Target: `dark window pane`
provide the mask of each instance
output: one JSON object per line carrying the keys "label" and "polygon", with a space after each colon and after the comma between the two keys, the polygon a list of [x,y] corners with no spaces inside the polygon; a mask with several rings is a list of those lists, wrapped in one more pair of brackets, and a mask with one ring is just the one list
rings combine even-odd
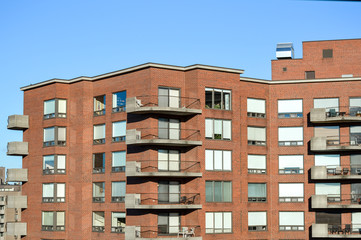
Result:
{"label": "dark window pane", "polygon": [[305,74],[305,79],[315,79],[315,72],[313,71],[306,71]]}
{"label": "dark window pane", "polygon": [[323,49],[323,58],[332,58],[333,56],[333,49]]}
{"label": "dark window pane", "polygon": [[316,212],[316,223],[319,224],[339,225],[341,224],[341,214],[337,213],[332,213]]}
{"label": "dark window pane", "polygon": [[222,96],[222,92],[220,91],[216,91],[215,89],[214,94],[214,108],[217,109],[221,109]]}
{"label": "dark window pane", "polygon": [[205,100],[206,108],[212,108],[212,91],[206,91],[205,94]]}

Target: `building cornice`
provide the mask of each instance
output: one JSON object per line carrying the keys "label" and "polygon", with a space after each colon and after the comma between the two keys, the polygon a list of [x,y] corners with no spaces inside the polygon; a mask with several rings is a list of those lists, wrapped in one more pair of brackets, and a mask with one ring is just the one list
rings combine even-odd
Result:
{"label": "building cornice", "polygon": [[242,77],[241,76],[240,81],[252,82],[257,83],[274,85],[277,84],[293,84],[312,83],[332,82],[337,82],[356,81],[361,81],[361,77],[343,78],[337,78],[317,79],[310,79],[304,80],[306,79],[292,80],[270,80],[258,79],[252,78]]}

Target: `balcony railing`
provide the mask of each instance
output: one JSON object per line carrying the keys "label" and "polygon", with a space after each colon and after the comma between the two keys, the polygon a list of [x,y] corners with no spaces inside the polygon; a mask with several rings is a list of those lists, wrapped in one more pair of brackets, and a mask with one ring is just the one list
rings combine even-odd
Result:
{"label": "balcony railing", "polygon": [[361,175],[361,165],[327,165],[327,174],[330,175]]}
{"label": "balcony railing", "polygon": [[172,204],[183,204],[185,205],[200,204],[200,194],[198,193],[143,193],[139,195],[141,195],[140,204],[142,205],[167,204],[165,205]]}
{"label": "balcony railing", "polygon": [[361,194],[357,194],[353,193],[351,194],[331,194],[327,195],[327,200],[328,204],[344,205],[361,204]]}
{"label": "balcony railing", "polygon": [[350,134],[350,135],[318,137],[316,136],[312,138],[310,143],[311,147],[311,151],[357,151],[361,150],[361,135],[359,134]]}
{"label": "balcony railing", "polygon": [[141,161],[136,161],[141,163],[141,168],[137,168],[138,173],[139,172],[190,172],[200,172],[200,162],[198,161],[185,161],[177,160],[179,161],[173,160],[139,160]]}
{"label": "balcony railing", "polygon": [[360,235],[361,233],[361,224],[340,224],[330,225],[329,223],[328,228],[328,233],[332,235],[337,235],[335,234],[342,235]]}
{"label": "balcony railing", "polygon": [[158,237],[163,237],[167,236],[167,238],[178,238],[180,237],[190,239],[200,237],[201,233],[201,231],[200,226],[190,225],[159,225],[157,226],[142,226],[140,227],[140,231],[136,231],[136,237],[143,238],[149,238],[153,239]]}
{"label": "balcony railing", "polygon": [[314,123],[340,122],[357,122],[361,121],[361,107],[353,106],[352,107],[346,106],[341,106],[339,107],[317,108],[311,109],[310,116],[310,121]]}

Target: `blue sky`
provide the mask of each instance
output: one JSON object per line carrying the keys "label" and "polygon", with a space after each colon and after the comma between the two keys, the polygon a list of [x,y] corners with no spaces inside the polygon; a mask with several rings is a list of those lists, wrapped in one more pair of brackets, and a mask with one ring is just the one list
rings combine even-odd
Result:
{"label": "blue sky", "polygon": [[0,4],[0,80],[2,84],[1,100],[4,104],[0,113],[0,166],[11,168],[21,167],[21,157],[6,157],[7,141],[21,141],[23,133],[6,129],[8,115],[23,113],[23,95],[19,87],[53,78],[73,78],[79,76],[92,76],[148,62],[154,62],[182,66],[196,64],[202,64],[245,69],[244,76],[267,79],[271,78],[271,59],[275,58],[276,44],[280,42],[294,42],[295,58],[302,58],[302,41],[357,38],[361,38],[361,3],[333,1],[255,0],[248,1],[234,0],[217,1],[211,0],[185,0],[181,1],[163,0],[134,0],[130,1],[114,0],[21,0],[11,1],[2,0]]}

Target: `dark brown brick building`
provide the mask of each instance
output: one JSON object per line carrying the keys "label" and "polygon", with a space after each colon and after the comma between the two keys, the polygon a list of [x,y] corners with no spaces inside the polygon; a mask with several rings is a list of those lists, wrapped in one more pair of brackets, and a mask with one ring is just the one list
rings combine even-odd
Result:
{"label": "dark brown brick building", "polygon": [[93,77],[81,77],[69,80],[55,79],[24,87],[24,115],[9,116],[9,128],[23,130],[23,142],[9,142],[8,155],[23,155],[23,168],[28,169],[28,179],[23,185],[23,194],[27,196],[28,206],[22,213],[22,220],[28,223],[26,239],[167,239],[186,237],[193,239],[301,239],[339,237],[360,237],[361,221],[361,92],[361,39],[348,40],[304,42],[304,59],[280,59],[272,61],[272,81],[240,77],[244,70],[200,65],[181,67],[150,63]]}

